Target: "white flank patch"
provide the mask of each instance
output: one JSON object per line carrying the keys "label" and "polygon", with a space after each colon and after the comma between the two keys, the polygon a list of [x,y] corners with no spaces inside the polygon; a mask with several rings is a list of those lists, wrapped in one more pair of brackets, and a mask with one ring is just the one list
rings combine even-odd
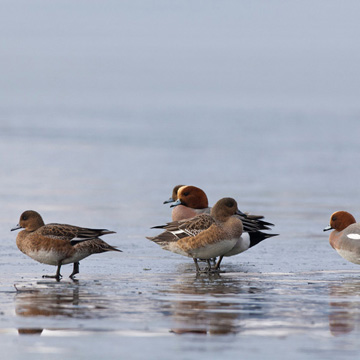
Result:
{"label": "white flank patch", "polygon": [[353,240],[360,240],[360,234],[352,233],[350,234],[348,234],[347,237]]}
{"label": "white flank patch", "polygon": [[250,245],[250,237],[248,233],[243,233],[242,235],[237,241],[234,247],[228,252],[223,255],[227,257],[229,256],[233,256],[243,252],[249,249]]}

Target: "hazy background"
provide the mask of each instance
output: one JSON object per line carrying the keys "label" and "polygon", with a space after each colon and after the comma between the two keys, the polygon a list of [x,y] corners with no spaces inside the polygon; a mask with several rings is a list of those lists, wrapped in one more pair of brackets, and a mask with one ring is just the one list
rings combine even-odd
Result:
{"label": "hazy background", "polygon": [[[312,196],[342,194],[344,188],[352,188],[354,197],[358,194],[355,178],[359,131],[360,51],[357,41],[359,33],[358,16],[360,5],[357,1],[307,1],[295,2],[273,1],[174,1],[63,1],[1,1],[0,24],[0,102],[1,170],[8,183],[3,192],[9,194],[8,185],[17,187],[16,193],[27,191],[35,195],[28,207],[39,199],[33,188],[47,189],[60,203],[65,190],[87,203],[90,197],[108,195],[102,203],[120,204],[122,192],[130,193],[135,204],[157,191],[167,196],[174,184],[185,182],[205,187],[213,203],[221,195],[246,196],[253,187],[264,192],[298,190],[311,182]],[[232,188],[236,184],[241,193],[234,194]]]}
{"label": "hazy background", "polygon": [[[324,228],[334,210],[346,209],[359,219],[360,49],[359,1],[40,1],[0,1],[0,229],[3,244],[1,254],[2,332],[31,325],[58,330],[68,326],[83,335],[83,357],[99,356],[99,346],[109,343],[104,356],[119,356],[118,340],[123,342],[122,354],[140,358],[143,354],[137,340],[150,351],[162,351],[165,359],[178,345],[182,349],[176,356],[200,356],[241,354],[247,358],[262,358],[281,347],[296,358],[358,356],[359,316],[350,310],[351,330],[335,341],[328,329],[333,311],[341,316],[344,306],[336,307],[338,294],[345,295],[350,309],[357,308],[360,291],[358,266],[345,261],[329,246]],[[206,191],[211,205],[224,196],[236,197],[241,210],[264,214],[281,236],[268,240],[245,254],[224,260],[225,276],[210,284],[192,279],[193,265],[191,260],[163,251],[144,237],[155,233],[149,227],[170,220],[170,209],[161,203],[170,196],[173,186],[180,183],[198,185]],[[39,210],[46,222],[62,222],[91,227],[105,227],[118,232],[107,240],[123,249],[123,254],[105,254],[88,258],[81,265],[80,292],[68,307],[70,314],[82,303],[84,313],[75,313],[70,320],[61,313],[47,313],[46,321],[30,314],[27,320],[18,316],[18,298],[14,300],[14,283],[32,281],[36,289],[41,275],[56,269],[35,262],[19,252],[15,244],[16,234],[9,232],[25,209]],[[230,334],[242,332],[247,344],[232,341],[232,336],[205,342],[197,349],[198,336],[170,337],[168,331],[184,291],[189,297],[189,313],[183,322],[194,327],[224,321],[224,309],[216,302],[224,297],[230,302],[227,312],[233,312]],[[61,333],[51,344],[42,339],[34,349],[30,341],[9,336],[18,346],[14,358],[30,353],[37,359],[40,353],[75,354],[78,345],[71,332],[66,338],[71,348],[65,351]],[[42,309],[64,301],[50,285],[41,300]],[[127,337],[104,333],[100,341],[93,328],[113,331],[120,326]],[[107,309],[105,315],[91,308],[92,301]],[[256,296],[252,298],[253,288],[263,296],[268,307]],[[238,280],[249,273],[259,274],[245,282]],[[60,284],[65,293],[73,288],[65,282]],[[102,287],[93,285],[106,273]],[[148,294],[146,300],[139,300],[137,292]],[[253,313],[248,306],[266,310]],[[195,314],[204,316],[194,325]],[[71,271],[68,265],[63,270],[65,277]],[[258,350],[259,340],[268,345]]]}
{"label": "hazy background", "polygon": [[170,110],[176,113],[182,111],[221,111],[297,111],[307,114],[315,111],[348,115],[359,112],[359,48],[357,40],[359,34],[358,17],[359,3],[355,1],[269,1],[173,1],[54,1],[1,1],[1,106],[4,111],[27,113],[41,110],[48,120],[58,120],[63,117],[86,115],[121,118],[141,112]]}

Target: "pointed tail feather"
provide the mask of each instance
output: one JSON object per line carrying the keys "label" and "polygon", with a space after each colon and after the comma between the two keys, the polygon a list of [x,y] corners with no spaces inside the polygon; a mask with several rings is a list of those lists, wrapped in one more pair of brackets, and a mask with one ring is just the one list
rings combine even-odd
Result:
{"label": "pointed tail feather", "polygon": [[245,216],[239,216],[243,223],[244,231],[245,232],[249,232],[259,230],[270,230],[272,229],[268,226],[273,226],[275,225],[271,223],[263,220],[259,220],[259,216],[252,216],[249,215]]}
{"label": "pointed tail feather", "polygon": [[169,244],[169,243],[178,241],[179,239],[179,237],[174,234],[173,233],[168,231],[165,231],[154,237],[145,237],[148,239],[154,242],[164,248],[165,247]]}
{"label": "pointed tail feather", "polygon": [[250,247],[254,246],[266,239],[269,238],[280,235],[278,234],[271,234],[265,233],[258,231],[254,231],[256,232],[249,232],[250,240]]}
{"label": "pointed tail feather", "polygon": [[151,227],[151,229],[163,229],[168,225],[159,225]]}

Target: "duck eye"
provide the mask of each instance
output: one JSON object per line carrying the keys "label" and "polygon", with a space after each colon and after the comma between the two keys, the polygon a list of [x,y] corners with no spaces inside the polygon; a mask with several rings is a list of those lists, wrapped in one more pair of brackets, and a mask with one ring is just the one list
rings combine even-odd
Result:
{"label": "duck eye", "polygon": [[234,206],[234,205],[233,201],[229,200],[228,202],[227,200],[226,206],[230,208]]}
{"label": "duck eye", "polygon": [[332,221],[336,221],[337,220],[336,216],[333,216],[332,219]]}
{"label": "duck eye", "polygon": [[184,192],[183,194],[184,196],[188,196],[189,194],[189,192]]}
{"label": "duck eye", "polygon": [[27,215],[23,215],[22,218],[22,220],[26,220],[25,221],[28,219]]}

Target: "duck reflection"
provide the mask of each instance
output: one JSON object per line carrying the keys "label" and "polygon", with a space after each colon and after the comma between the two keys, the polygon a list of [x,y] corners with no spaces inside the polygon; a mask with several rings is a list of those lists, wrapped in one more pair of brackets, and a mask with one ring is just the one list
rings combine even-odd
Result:
{"label": "duck reflection", "polygon": [[360,306],[360,281],[345,282],[337,285],[330,286],[330,295],[332,299],[330,303],[329,326],[331,334],[337,336],[347,334],[357,329],[360,330],[360,314],[359,310]]}
{"label": "duck reflection", "polygon": [[[17,316],[22,317],[51,317],[74,318],[81,319],[99,317],[99,309],[105,309],[107,307],[94,305],[94,296],[92,296],[79,286],[75,285],[68,287],[61,284],[59,286],[39,287],[35,286],[29,289],[17,289],[15,301],[15,311]],[[43,329],[37,328],[30,328],[22,327],[18,329],[18,334],[41,334]],[[37,324],[42,321],[35,320]]]}
{"label": "duck reflection", "polygon": [[239,279],[240,275],[235,273],[234,274],[223,276],[219,274],[210,275],[206,276],[202,275],[179,278],[179,282],[175,284],[166,292],[168,296],[174,296],[174,299],[164,304],[163,310],[170,314],[176,324],[171,331],[180,334],[186,333],[209,334],[215,334],[219,335],[239,333],[242,330],[241,319],[254,316],[263,316],[263,307],[261,303],[263,299],[259,288],[252,286],[251,282]]}

